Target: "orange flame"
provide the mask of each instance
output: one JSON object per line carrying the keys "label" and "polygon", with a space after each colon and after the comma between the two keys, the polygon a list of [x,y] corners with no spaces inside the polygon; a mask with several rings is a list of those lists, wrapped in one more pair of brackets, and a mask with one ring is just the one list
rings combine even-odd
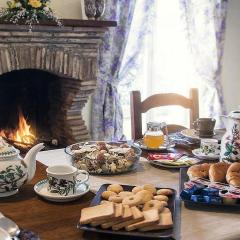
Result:
{"label": "orange flame", "polygon": [[19,117],[18,126],[17,130],[0,130],[0,136],[7,138],[14,141],[19,142],[30,144],[32,144],[35,142],[36,138],[34,134],[30,131],[31,126],[27,124],[27,122],[21,111],[19,111]]}

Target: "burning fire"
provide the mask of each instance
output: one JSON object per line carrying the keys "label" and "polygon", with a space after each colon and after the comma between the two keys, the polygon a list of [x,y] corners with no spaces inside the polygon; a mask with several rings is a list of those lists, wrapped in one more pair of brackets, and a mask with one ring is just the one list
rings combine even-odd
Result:
{"label": "burning fire", "polygon": [[27,124],[27,122],[24,116],[23,115],[22,111],[19,111],[19,115],[18,128],[15,130],[1,130],[0,128],[0,136],[4,137],[17,143],[23,143],[30,144],[34,144],[34,143],[36,139],[35,135],[30,131],[31,126]]}

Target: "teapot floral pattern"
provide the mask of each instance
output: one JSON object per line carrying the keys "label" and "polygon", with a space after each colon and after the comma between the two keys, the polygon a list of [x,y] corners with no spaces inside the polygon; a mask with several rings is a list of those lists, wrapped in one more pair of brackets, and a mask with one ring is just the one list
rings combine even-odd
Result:
{"label": "teapot floral pattern", "polygon": [[21,184],[26,181],[27,177],[27,172],[22,169],[21,165],[9,165],[9,166],[4,169],[5,170],[0,171],[0,192],[11,191],[17,190],[19,188],[19,184],[21,181]]}
{"label": "teapot floral pattern", "polygon": [[234,161],[240,160],[240,132],[238,128],[238,125],[235,123],[232,128],[232,134],[227,136],[225,142],[225,148],[224,159],[226,159],[231,162],[236,162]]}

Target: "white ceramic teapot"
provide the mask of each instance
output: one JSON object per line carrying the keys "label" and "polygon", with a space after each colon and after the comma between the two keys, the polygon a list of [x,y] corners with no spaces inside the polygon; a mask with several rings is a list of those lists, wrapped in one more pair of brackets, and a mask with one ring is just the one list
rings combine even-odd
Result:
{"label": "white ceramic teapot", "polygon": [[4,141],[0,136],[0,197],[4,197],[12,195],[17,193],[19,188],[27,181],[31,181],[35,174],[36,166],[36,155],[40,150],[44,148],[44,144],[42,143],[38,144],[29,150],[24,159],[19,156],[20,151],[12,146],[4,142]]}
{"label": "white ceramic teapot", "polygon": [[222,118],[226,128],[226,132],[222,138],[221,145],[221,152],[220,156],[221,160],[222,161],[230,163],[236,162],[240,162],[240,110],[235,110],[237,111],[233,111],[227,116],[222,116]]}

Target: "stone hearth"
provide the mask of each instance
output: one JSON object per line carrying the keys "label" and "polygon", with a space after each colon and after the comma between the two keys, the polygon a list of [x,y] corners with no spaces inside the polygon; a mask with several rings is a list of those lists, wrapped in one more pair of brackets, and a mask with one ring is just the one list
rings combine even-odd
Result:
{"label": "stone hearth", "polygon": [[88,99],[96,87],[97,75],[97,63],[99,48],[103,35],[109,26],[114,26],[116,22],[106,22],[101,26],[101,21],[95,24],[96,21],[79,21],[69,22],[65,21],[66,25],[61,28],[53,26],[44,25],[34,26],[33,32],[28,32],[28,27],[23,25],[0,24],[0,74],[8,73],[17,70],[35,69],[49,72],[60,77],[58,81],[62,81],[63,99],[63,104],[58,114],[61,115],[58,124],[53,124],[52,131],[56,133],[61,129],[57,137],[64,139],[66,145],[78,141],[86,140],[90,138],[89,134],[82,116],[82,110]]}

